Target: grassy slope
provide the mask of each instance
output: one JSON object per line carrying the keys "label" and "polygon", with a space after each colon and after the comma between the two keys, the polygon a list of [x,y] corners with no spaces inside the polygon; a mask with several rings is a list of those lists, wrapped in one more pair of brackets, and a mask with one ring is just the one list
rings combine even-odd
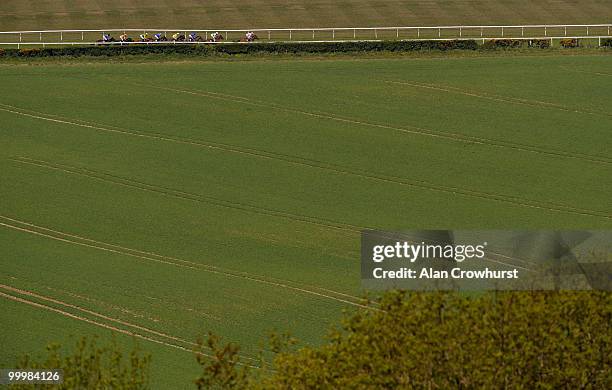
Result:
{"label": "grassy slope", "polygon": [[[162,135],[155,139],[37,119],[0,110],[0,214],[48,228],[106,242],[196,262],[354,294],[359,294],[358,233],[328,226],[342,224],[383,228],[539,228],[611,228],[611,165],[418,134],[424,130],[468,135],[553,149],[566,153],[609,157],[612,119],[607,109],[612,80],[609,56],[390,60],[260,61],[224,63],[183,63],[92,65],[1,66],[2,104],[14,105],[17,112],[47,117],[58,115],[109,129]],[[307,342],[318,342],[329,322],[337,319],[343,303],[295,290],[86,247],[1,227],[0,240],[3,251],[0,284],[18,287],[190,341],[209,329],[242,343],[251,355],[270,329],[288,329]],[[20,307],[2,298],[1,308],[27,320],[8,333],[0,363],[6,367],[17,351],[37,350],[44,341],[100,329],[56,315],[48,327],[42,325],[39,309]],[[183,381],[191,369],[177,363],[175,350],[151,344],[161,374]],[[48,167],[55,163],[90,170],[84,176]],[[20,156],[45,161],[43,168],[7,159]],[[562,207],[587,209],[600,216],[550,210]],[[196,194],[188,199],[162,194],[170,189]],[[37,336],[21,346],[24,331]],[[157,186],[148,190],[134,180]],[[477,196],[464,193],[473,190],[483,193]],[[173,142],[178,137],[193,144]]]}
{"label": "grassy slope", "polygon": [[579,23],[607,23],[612,15],[612,4],[606,0],[585,0],[578,2],[567,0],[543,0],[536,2],[525,0],[490,1],[486,0],[390,0],[386,1],[348,0],[342,1],[312,0],[257,0],[219,4],[200,0],[187,0],[175,2],[156,0],[133,0],[129,1],[109,0],[102,2],[91,0],[28,1],[4,0],[0,9],[0,30],[74,28],[139,28],[143,27],[162,28],[195,28],[302,27],[406,25],[500,24]]}

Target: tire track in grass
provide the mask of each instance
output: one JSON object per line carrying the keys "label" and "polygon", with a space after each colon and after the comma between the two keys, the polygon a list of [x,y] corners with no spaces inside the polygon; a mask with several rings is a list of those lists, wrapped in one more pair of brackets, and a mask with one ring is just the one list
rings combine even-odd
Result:
{"label": "tire track in grass", "polygon": [[[152,337],[128,330],[93,320],[89,318],[77,315],[61,309],[9,294],[0,291],[0,296],[10,300],[49,311],[80,321],[119,333],[169,347],[170,347],[194,354],[194,350],[183,346],[159,340]],[[213,359],[217,358],[215,356],[201,352],[195,352],[198,354]],[[260,368],[260,367],[246,363],[239,362],[238,364],[248,366],[252,368]],[[240,355],[240,357],[249,360],[257,361],[255,359]]]}
{"label": "tire track in grass", "polygon": [[[42,286],[46,289],[78,299],[83,301],[88,302],[116,310],[117,310],[125,314],[131,315],[136,318],[140,318],[147,319],[153,322],[157,323],[161,321],[159,317],[154,317],[149,313],[144,312],[144,314],[139,313],[127,308],[106,302],[99,299],[93,298],[82,294],[78,294],[67,290],[54,288],[49,286]],[[140,294],[138,295],[152,299],[158,300],[161,302],[158,306],[166,306],[170,305],[175,308],[179,307],[184,311],[197,314],[203,317],[217,321],[222,321],[222,318],[213,315],[209,313],[198,310],[191,307],[180,305],[178,302],[159,298],[154,298]]]}
{"label": "tire track in grass", "polygon": [[413,180],[361,170],[351,170],[345,167],[308,159],[242,147],[199,141],[191,139],[182,139],[159,135],[135,132],[122,129],[85,124],[64,120],[50,118],[39,115],[29,114],[0,107],[0,110],[28,117],[103,131],[158,140],[190,145],[271,160],[282,161],[292,165],[303,166],[332,172],[337,174],[353,176],[381,182],[393,183],[406,186],[451,194],[477,198],[512,204],[517,206],[526,207],[551,211],[612,219],[612,216],[598,211],[553,203],[536,201],[509,195],[483,192],[464,188],[437,185],[421,180]]}
{"label": "tire track in grass", "polygon": [[274,287],[279,288],[332,300],[349,305],[366,309],[373,309],[373,307],[361,303],[364,299],[326,289],[326,293],[314,286],[319,292],[301,285],[296,285],[289,281],[285,281],[275,278],[270,278],[252,274],[189,261],[173,257],[161,255],[151,252],[146,252],[67,233],[39,226],[12,218],[0,215],[0,226],[19,231],[67,243],[127,256],[192,270],[212,273],[225,277],[241,279]]}
{"label": "tire track in grass", "polygon": [[193,346],[196,346],[197,344],[169,334],[161,332],[112,317],[72,304],[53,298],[38,294],[31,291],[18,288],[0,283],[0,289],[14,293],[35,298],[63,306],[100,318],[104,320],[132,328],[175,341]]}
{"label": "tire track in grass", "polygon": [[[314,288],[323,291],[341,296],[358,300],[359,298],[350,295],[327,289],[321,287],[313,286],[306,285],[305,287]],[[513,266],[527,270],[530,270],[518,265],[510,264],[489,258],[484,260],[508,266]],[[27,158],[27,160],[36,161],[42,163],[49,164],[49,166],[35,164],[36,166],[40,166],[44,168],[57,169],[52,165],[53,163],[45,162],[41,160],[35,160]],[[521,261],[525,261],[520,259],[506,256],[495,252],[491,252],[491,254],[503,257],[514,260]],[[87,169],[70,167],[62,164],[55,163],[57,165],[69,168],[78,169],[82,169],[88,171]],[[60,170],[68,173],[81,174],[78,172],[73,172],[69,170],[60,169]],[[369,302],[373,305],[377,305],[377,302]],[[370,228],[362,227],[365,229],[372,229]],[[284,280],[275,279],[278,281],[282,281]],[[92,177],[96,179],[96,177]]]}
{"label": "tire track in grass", "polygon": [[84,176],[93,179],[115,184],[139,189],[144,191],[148,191],[182,199],[198,202],[210,204],[220,207],[234,209],[247,212],[288,219],[293,221],[320,226],[337,230],[347,231],[353,234],[358,233],[364,229],[368,229],[368,227],[359,226],[306,215],[296,214],[283,211],[236,202],[229,201],[222,199],[188,192],[167,187],[147,183],[102,172],[95,171],[87,168],[68,166],[68,165],[20,156],[15,159],[9,159],[12,161],[60,171],[71,174]]}
{"label": "tire track in grass", "polygon": [[588,71],[576,69],[572,69],[572,68],[566,66],[560,65],[560,68],[567,71],[578,73],[594,75],[601,76],[612,77],[612,73],[596,72],[592,71]]}
{"label": "tire track in grass", "polygon": [[[451,86],[411,81],[387,80],[380,80],[388,84],[402,85],[448,93],[460,94],[461,95],[498,102],[514,104],[542,108],[554,109],[566,112],[588,115],[594,115],[612,117],[612,115],[601,111],[582,109],[578,109],[555,103],[537,100],[504,96],[496,94],[491,94],[484,92],[477,92]],[[596,156],[600,158],[605,159],[603,156]]]}
{"label": "tire track in grass", "polygon": [[160,318],[152,316],[151,314],[144,312],[144,314],[136,311],[113,303],[109,303],[102,300],[73,292],[63,289],[55,288],[50,286],[44,285],[40,285],[47,290],[67,296],[82,301],[107,308],[138,319],[147,320],[156,323],[160,323]]}
{"label": "tire track in grass", "polygon": [[577,159],[591,163],[612,165],[612,160],[601,156],[596,156],[574,152],[512,142],[468,135],[459,133],[438,131],[410,125],[402,127],[363,121],[347,117],[343,117],[328,113],[311,112],[258,101],[243,97],[201,90],[185,90],[140,83],[126,82],[133,85],[192,95],[212,98],[260,107],[267,108],[318,118],[353,124],[362,126],[380,128],[408,134],[432,137],[457,142],[473,144],[539,154],[555,158]]}
{"label": "tire track in grass", "polygon": [[[408,181],[402,178],[391,176],[375,175],[367,171],[349,171],[345,170],[341,167],[317,165],[309,165],[307,166],[326,170],[341,174],[349,175],[377,181],[385,182],[458,195],[466,196],[512,204],[520,206],[541,209],[558,212],[563,212],[583,215],[601,217],[612,220],[612,216],[599,211],[574,207],[552,202],[543,202],[507,195],[491,193],[462,188],[446,186],[440,186],[423,181]],[[88,175],[76,170],[81,168],[70,167],[60,164],[52,163],[40,160],[36,160],[25,157],[19,157],[10,161],[28,164],[50,169],[58,170],[71,174]],[[371,227],[350,225],[345,225],[356,231],[371,229]],[[105,181],[111,181],[97,177],[92,178]],[[190,200],[198,200],[188,197],[180,196]],[[153,188],[158,186],[146,184]],[[130,179],[121,178],[125,181],[130,181]],[[128,185],[131,187],[138,187],[135,185]],[[175,195],[168,194],[170,197]]]}
{"label": "tire track in grass", "polygon": [[[174,192],[187,195],[189,197],[179,197],[188,200],[199,201],[198,197],[202,195],[192,194],[176,190],[166,187],[157,186],[117,176],[80,167],[75,167],[64,164],[34,159],[26,157],[19,157],[16,159],[9,159],[12,161],[34,165],[42,168],[46,168],[54,170],[59,170],[66,173],[85,176],[94,179],[100,180],[114,184],[126,185],[126,186],[144,190],[149,190],[149,188],[158,189],[166,191],[171,191],[166,195],[174,197]],[[347,225],[354,229],[356,233],[366,230],[374,230],[376,228],[364,226]],[[322,291],[326,291],[355,298],[349,295],[320,288]],[[139,184],[136,186],[121,183],[121,181]],[[306,218],[313,218],[315,217],[299,216]],[[144,188],[137,186],[143,184]],[[121,180],[117,184],[115,180]],[[338,221],[333,223],[340,224]],[[311,288],[316,286],[307,286]],[[164,191],[160,193],[166,194]],[[195,199],[190,198],[195,196]]]}

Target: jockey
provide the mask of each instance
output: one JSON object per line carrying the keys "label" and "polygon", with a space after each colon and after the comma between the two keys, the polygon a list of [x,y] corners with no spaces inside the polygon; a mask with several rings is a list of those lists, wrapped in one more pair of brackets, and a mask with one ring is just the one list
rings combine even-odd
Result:
{"label": "jockey", "polygon": [[216,42],[216,41],[220,39],[221,36],[219,32],[215,32],[211,34],[211,36],[212,40]]}
{"label": "jockey", "polygon": [[255,36],[254,32],[248,32],[247,31],[246,36],[247,41],[253,41],[255,37]]}
{"label": "jockey", "polygon": [[124,34],[120,35],[119,39],[121,40],[119,41],[126,42],[128,40],[128,36],[125,32]]}
{"label": "jockey", "polygon": [[154,38],[156,41],[160,41],[162,38],[163,34],[161,33],[156,33],[155,35],[154,33]]}
{"label": "jockey", "polygon": [[103,33],[102,37],[102,41],[105,42],[110,42],[112,38],[111,37],[109,34]]}
{"label": "jockey", "polygon": [[140,38],[143,42],[144,41],[150,40],[150,36],[149,34],[145,32],[146,33],[140,34]]}
{"label": "jockey", "polygon": [[178,32],[172,35],[173,40],[175,40],[175,41],[180,39],[182,35],[182,34]]}

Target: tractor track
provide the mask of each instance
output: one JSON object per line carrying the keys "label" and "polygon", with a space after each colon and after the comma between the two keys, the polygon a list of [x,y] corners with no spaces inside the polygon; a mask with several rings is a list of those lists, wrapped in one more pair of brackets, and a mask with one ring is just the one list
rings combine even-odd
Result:
{"label": "tractor track", "polygon": [[362,304],[363,299],[343,293],[311,286],[295,285],[293,282],[246,273],[189,261],[177,258],[120,246],[39,226],[26,222],[0,215],[0,226],[19,231],[68,243],[141,259],[192,270],[213,273],[221,276],[246,280],[296,292],[315,296],[366,309],[373,309],[373,307]]}
{"label": "tractor track", "polygon": [[540,154],[550,157],[576,159],[591,163],[611,165],[612,161],[604,157],[542,147],[467,135],[458,133],[438,131],[410,125],[402,127],[363,121],[352,118],[344,117],[328,113],[311,112],[257,101],[244,97],[200,90],[185,90],[140,83],[126,82],[137,86],[146,87],[180,93],[206,97],[261,107],[270,108],[283,111],[318,118],[353,124],[362,126],[379,128],[416,135],[433,137],[452,141],[486,146]]}
{"label": "tractor track", "polygon": [[358,233],[367,227],[353,225],[321,218],[286,212],[237,202],[233,202],[204,195],[192,193],[167,187],[147,183],[103,172],[95,171],[87,168],[68,166],[68,165],[20,156],[20,157],[10,160],[16,162],[64,172],[69,174],[78,175],[114,184],[157,193],[181,199],[214,205],[220,207],[234,209],[242,211],[287,219],[303,223],[354,233]]}
{"label": "tractor track", "polygon": [[586,209],[546,202],[535,201],[508,195],[483,192],[458,187],[442,186],[419,180],[412,180],[360,170],[351,170],[345,167],[303,158],[230,145],[212,143],[149,133],[134,132],[128,130],[81,123],[47,117],[39,115],[31,114],[0,107],[0,111],[8,112],[28,117],[102,131],[183,144],[186,144],[259,158],[286,162],[293,165],[309,167],[339,174],[362,178],[375,181],[391,183],[434,191],[483,199],[512,204],[518,206],[540,209],[557,212],[612,219],[611,215],[595,210]]}
{"label": "tractor track", "polygon": [[[175,337],[167,335],[116,319],[67,303],[54,299],[48,298],[38,294],[4,285],[0,285],[5,292],[0,291],[0,296],[10,300],[49,311],[80,321],[116,332],[145,340],[151,342],[187,352],[194,353],[213,359],[216,357],[202,352],[196,352],[194,348],[189,348],[182,345],[160,340],[149,335],[138,333],[138,331],[148,332],[156,335],[162,337],[196,346],[198,345]],[[82,315],[77,315],[68,311],[34,301],[30,298],[35,298],[60,305],[70,309],[75,310],[104,319],[106,321],[113,322],[119,325],[131,327],[139,331],[128,330],[117,326],[97,321]],[[242,355],[240,355],[241,358],[252,361],[258,361],[256,359]],[[238,363],[254,368],[260,367],[245,363]],[[6,292],[12,292],[15,296]],[[29,296],[30,299],[24,298]]]}
{"label": "tractor track", "polygon": [[[455,87],[421,82],[393,80],[380,80],[388,84],[402,85],[448,93],[455,94],[498,102],[514,104],[540,108],[553,109],[565,112],[599,116],[612,117],[612,115],[607,113],[594,110],[578,109],[551,102],[511,97],[481,92],[477,92]],[[602,156],[596,156],[603,160],[609,160]],[[589,156],[589,155],[580,154],[576,153],[576,155]]]}

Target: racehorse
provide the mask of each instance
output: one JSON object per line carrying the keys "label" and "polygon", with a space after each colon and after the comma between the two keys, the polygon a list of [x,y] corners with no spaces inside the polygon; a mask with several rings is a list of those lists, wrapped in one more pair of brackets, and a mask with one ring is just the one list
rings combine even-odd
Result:
{"label": "racehorse", "polygon": [[259,39],[257,35],[255,33],[251,32],[247,32],[245,35],[245,41],[248,42],[254,42],[254,41]]}

